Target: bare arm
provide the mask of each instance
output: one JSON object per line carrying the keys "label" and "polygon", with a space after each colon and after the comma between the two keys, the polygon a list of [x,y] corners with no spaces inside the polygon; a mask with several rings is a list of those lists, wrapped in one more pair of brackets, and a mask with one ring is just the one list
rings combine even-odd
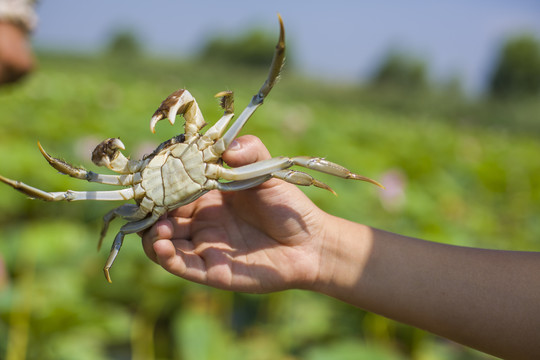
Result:
{"label": "bare arm", "polygon": [[[389,233],[332,216],[317,208],[296,186],[277,180],[271,180],[254,189],[231,193],[211,192],[189,205],[176,210],[149,230],[143,237],[143,245],[148,256],[169,272],[189,280],[228,290],[260,293],[293,288],[300,288],[320,292],[367,310],[429,331],[494,355],[506,358],[535,358],[540,352],[540,253],[507,252],[449,246]],[[247,136],[239,139],[237,147],[225,153],[223,158],[232,166],[238,166],[270,157],[258,138]]]}
{"label": "bare arm", "polygon": [[325,243],[329,249],[323,252],[324,261],[316,290],[378,314],[421,328],[482,351],[505,358],[533,358],[540,355],[540,253],[513,252],[457,247],[420,240],[386,232],[336,218],[330,220],[337,232],[328,236]]}

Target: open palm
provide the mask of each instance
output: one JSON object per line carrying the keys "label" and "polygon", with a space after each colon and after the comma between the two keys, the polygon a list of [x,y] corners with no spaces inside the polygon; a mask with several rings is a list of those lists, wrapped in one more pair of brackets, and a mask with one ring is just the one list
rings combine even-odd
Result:
{"label": "open palm", "polygon": [[[190,204],[173,211],[153,226],[143,237],[143,244],[147,255],[168,271],[189,280],[225,289],[252,292],[268,292],[306,285],[314,280],[318,268],[319,248],[310,234],[320,231],[322,227],[319,223],[322,213],[297,187],[279,180],[271,180],[255,188],[237,192],[226,192],[212,191]],[[223,157],[228,164],[235,167],[270,158],[270,154],[257,137],[245,136],[237,140],[237,149],[226,152]]]}

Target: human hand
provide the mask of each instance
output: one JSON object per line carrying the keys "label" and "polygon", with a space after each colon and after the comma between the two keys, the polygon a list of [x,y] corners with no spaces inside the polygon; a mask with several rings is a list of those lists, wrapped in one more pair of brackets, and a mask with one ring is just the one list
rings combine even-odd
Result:
{"label": "human hand", "polygon": [[[167,217],[159,221],[143,235],[143,246],[147,255],[169,272],[188,280],[228,290],[262,293],[287,289],[309,287],[316,281],[319,265],[323,229],[327,214],[315,206],[296,186],[277,179],[272,179],[257,187],[239,192],[228,192],[212,191],[190,204],[170,212]],[[236,167],[270,158],[270,154],[259,139],[253,136],[242,136],[222,156],[228,165]]]}
{"label": "human hand", "polygon": [[14,82],[18,80],[33,69],[34,61],[26,32],[20,27],[9,22],[0,21],[0,84]]}
{"label": "human hand", "polygon": [[[295,186],[279,180],[273,179],[255,188],[237,192],[210,192],[196,201],[170,213],[144,234],[143,245],[148,256],[170,272],[186,279],[224,289],[259,293],[295,288],[314,290],[364,309],[423,329],[502,358],[534,358],[540,351],[537,339],[539,319],[538,304],[540,293],[537,286],[540,263],[538,253],[478,249],[441,244],[390,233],[329,215],[320,210]],[[269,158],[269,153],[259,139],[251,135],[237,139],[237,146],[224,153],[223,160],[234,167]]]}

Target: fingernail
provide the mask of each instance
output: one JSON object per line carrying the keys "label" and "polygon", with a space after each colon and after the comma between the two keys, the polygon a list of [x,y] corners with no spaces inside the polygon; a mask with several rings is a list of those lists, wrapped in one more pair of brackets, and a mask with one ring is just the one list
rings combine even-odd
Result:
{"label": "fingernail", "polygon": [[229,146],[227,149],[227,150],[232,151],[237,151],[241,149],[241,143],[236,140],[234,140]]}

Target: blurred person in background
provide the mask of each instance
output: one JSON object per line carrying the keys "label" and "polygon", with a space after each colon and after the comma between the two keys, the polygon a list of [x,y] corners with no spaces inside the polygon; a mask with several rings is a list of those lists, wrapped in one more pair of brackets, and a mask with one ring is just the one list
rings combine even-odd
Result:
{"label": "blurred person in background", "polygon": [[[212,191],[190,204],[172,211],[143,234],[143,246],[147,255],[166,270],[188,280],[227,290],[254,293],[265,293],[290,289],[302,289],[322,293],[361,308],[428,331],[504,359],[540,359],[540,252],[504,251],[461,247],[427,241],[391,233],[333,216],[321,210],[295,185],[272,178],[258,187],[238,192]],[[258,138],[249,135],[238,138],[223,155],[224,161],[233,168],[270,158],[269,152]]]}
{"label": "blurred person in background", "polygon": [[29,39],[29,35],[36,25],[37,21],[37,17],[34,9],[35,1],[27,0],[0,0],[0,85],[16,82],[34,69],[34,60]]}
{"label": "blurred person in background", "polygon": [[[34,59],[30,43],[29,36],[31,32],[35,27],[37,22],[37,16],[34,9],[35,1],[27,0],[0,0],[0,86],[16,82],[32,71],[34,67]],[[8,276],[4,261],[0,255],[0,291],[8,284]]]}

